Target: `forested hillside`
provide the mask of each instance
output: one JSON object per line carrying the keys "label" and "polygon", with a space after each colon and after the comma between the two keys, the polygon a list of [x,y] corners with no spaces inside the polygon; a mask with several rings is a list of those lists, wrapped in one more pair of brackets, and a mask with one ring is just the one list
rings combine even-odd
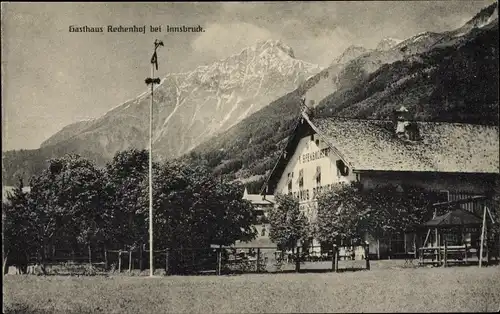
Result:
{"label": "forested hillside", "polygon": [[[341,88],[321,101],[316,110],[316,114],[322,116],[343,116],[347,117],[389,119],[391,110],[404,105],[414,112],[416,119],[428,121],[440,121],[498,125],[498,84],[499,80],[498,63],[498,18],[491,23],[481,28],[474,28],[463,36],[458,37],[451,33],[440,37],[434,46],[427,51],[381,67],[371,74],[359,73],[356,77],[357,82],[347,87]],[[307,90],[306,86],[277,100],[265,108],[246,119],[222,135],[199,146],[189,156],[195,163],[204,160],[213,167],[216,174],[222,174],[231,179],[240,179],[247,184],[250,193],[258,192],[266,174],[272,169],[300,113],[300,99]]]}

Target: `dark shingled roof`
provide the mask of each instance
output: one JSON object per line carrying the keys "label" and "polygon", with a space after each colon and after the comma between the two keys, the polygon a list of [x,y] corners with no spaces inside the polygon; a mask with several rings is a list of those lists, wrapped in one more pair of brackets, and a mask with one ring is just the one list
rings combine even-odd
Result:
{"label": "dark shingled roof", "polygon": [[421,140],[413,141],[404,140],[394,136],[391,121],[379,120],[368,120],[341,118],[313,118],[303,115],[318,134],[355,170],[401,171],[416,172],[431,171],[436,172],[475,173],[499,173],[499,133],[498,126],[490,126],[454,123],[428,122],[416,122],[421,136]]}
{"label": "dark shingled roof", "polygon": [[478,217],[472,213],[463,209],[457,209],[440,216],[437,216],[428,222],[424,223],[424,226],[429,227],[442,227],[465,226],[475,226],[482,225],[482,220]]}

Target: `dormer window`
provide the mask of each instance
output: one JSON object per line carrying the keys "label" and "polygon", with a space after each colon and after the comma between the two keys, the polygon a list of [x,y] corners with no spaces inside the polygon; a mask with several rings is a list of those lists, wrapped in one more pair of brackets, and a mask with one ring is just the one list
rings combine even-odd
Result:
{"label": "dormer window", "polygon": [[337,172],[338,176],[347,176],[349,172],[349,170],[347,166],[342,160],[337,160],[336,163],[337,168]]}
{"label": "dormer window", "polygon": [[420,136],[417,122],[412,121],[413,119],[411,115],[408,110],[403,106],[398,110],[393,110],[393,126],[394,134],[401,139],[405,140],[414,141],[420,140]]}

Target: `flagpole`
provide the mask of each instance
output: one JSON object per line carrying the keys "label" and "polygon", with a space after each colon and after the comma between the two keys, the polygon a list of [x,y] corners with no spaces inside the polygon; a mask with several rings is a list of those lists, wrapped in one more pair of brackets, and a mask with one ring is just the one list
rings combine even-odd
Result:
{"label": "flagpole", "polygon": [[[153,98],[154,94],[154,81],[151,84],[151,99],[149,121],[149,236],[150,250],[149,254],[150,264],[150,277],[152,277],[154,273],[154,257],[153,252],[154,254],[153,237],[153,204],[152,181],[152,152],[153,154],[152,147],[152,126],[153,106],[154,102]],[[154,78],[154,68],[155,64],[151,64],[151,78],[155,79]]]}
{"label": "flagpole", "polygon": [[154,94],[154,83],[160,84],[160,78],[154,78],[154,72],[155,66],[158,71],[158,67],[157,56],[156,51],[159,46],[164,46],[162,41],[155,40],[154,45],[154,52],[151,61],[151,77],[145,80],[146,84],[151,84],[151,99],[149,117],[149,249],[150,271],[150,277],[152,277],[154,273],[154,256],[153,233],[153,198],[152,175],[152,161],[153,147],[152,132],[153,116]]}

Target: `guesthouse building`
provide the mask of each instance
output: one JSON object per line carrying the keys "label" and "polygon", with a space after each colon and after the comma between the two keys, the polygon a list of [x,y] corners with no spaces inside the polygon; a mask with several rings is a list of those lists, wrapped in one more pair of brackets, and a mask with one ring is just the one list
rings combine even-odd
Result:
{"label": "guesthouse building", "polygon": [[[413,186],[440,195],[443,201],[448,201],[486,195],[491,189],[499,174],[499,133],[498,126],[475,125],[471,124],[436,122],[416,122],[406,108],[402,107],[393,113],[392,120],[358,119],[335,117],[315,117],[312,111],[308,110],[303,111],[293,132],[289,137],[287,144],[265,183],[261,192],[267,198],[278,193],[292,195],[298,199],[301,211],[313,222],[317,217],[317,193],[341,183],[359,182],[364,189],[391,184],[403,190],[403,186]],[[399,236],[389,239],[376,239],[369,235],[365,235],[368,242],[370,253],[384,256],[391,252],[408,252],[415,248],[415,238],[409,235]],[[472,211],[477,210],[480,204],[467,203],[460,206]],[[314,247],[321,244],[317,241],[313,241]]]}

